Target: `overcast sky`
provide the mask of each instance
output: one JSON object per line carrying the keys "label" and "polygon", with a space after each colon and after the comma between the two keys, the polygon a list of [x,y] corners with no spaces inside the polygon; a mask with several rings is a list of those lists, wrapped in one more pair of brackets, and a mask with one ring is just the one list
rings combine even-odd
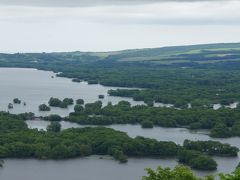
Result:
{"label": "overcast sky", "polygon": [[156,47],[180,45],[210,43],[229,42],[240,42],[240,0],[0,0],[0,52],[30,52],[73,51],[102,51]]}

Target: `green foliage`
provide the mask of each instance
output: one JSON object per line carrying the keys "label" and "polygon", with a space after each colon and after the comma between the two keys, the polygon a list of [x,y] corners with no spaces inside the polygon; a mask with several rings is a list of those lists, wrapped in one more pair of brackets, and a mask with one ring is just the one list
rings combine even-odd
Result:
{"label": "green foliage", "polygon": [[76,102],[76,104],[83,105],[84,104],[84,100],[82,99],[77,99]]}
{"label": "green foliage", "polygon": [[75,101],[71,98],[64,98],[62,102],[63,103],[68,105],[72,105],[74,102]]}
{"label": "green foliage", "polygon": [[194,150],[199,151],[205,153],[209,155],[213,155],[228,156],[237,156],[239,151],[239,149],[228,144],[223,144],[219,142],[215,141],[195,141],[185,140],[183,146],[185,148],[189,150]]}
{"label": "green foliage", "polygon": [[193,151],[182,149],[184,150],[180,150],[178,154],[178,159],[180,163],[182,163],[186,164],[195,169],[206,170],[216,170],[217,168],[217,163],[210,157],[202,154],[198,151]]}
{"label": "green foliage", "polygon": [[[136,100],[142,100],[146,102],[150,102],[154,101],[158,102],[175,104],[177,107],[186,108],[188,103],[191,103],[193,107],[197,107],[210,106],[215,103],[221,103],[224,105],[228,105],[233,102],[240,101],[240,96],[237,92],[240,87],[239,83],[240,79],[240,64],[239,59],[240,55],[239,44],[230,45],[236,49],[229,49],[227,44],[221,45],[207,45],[201,46],[175,47],[135,50],[110,53],[85,53],[81,52],[59,53],[5,54],[0,54],[0,66],[5,67],[28,67],[46,70],[51,70],[55,72],[63,72],[57,75],[74,79],[74,81],[85,80],[90,84],[94,84],[98,83],[109,86],[128,87],[135,87],[145,88],[138,91],[127,90],[123,93],[118,92],[113,95],[133,97]],[[37,61],[39,63],[32,63]],[[219,50],[217,47],[221,47]]]}
{"label": "green foliage", "polygon": [[214,180],[214,178],[213,177],[209,177],[201,178],[195,176],[191,170],[187,167],[180,165],[181,166],[176,166],[175,168],[171,170],[170,168],[162,168],[160,165],[155,171],[149,168],[146,169],[148,176],[145,176],[141,179],[144,180]]}
{"label": "green foliage", "polygon": [[222,173],[219,175],[219,179],[222,180],[239,180],[240,178],[240,168],[238,168],[231,174],[224,174]]}
{"label": "green foliage", "polygon": [[54,121],[50,123],[51,124],[47,126],[47,131],[50,132],[59,132],[61,129],[61,124],[58,122]]}
{"label": "green foliage", "polygon": [[232,134],[235,136],[240,136],[240,121],[236,121],[236,123],[235,121],[232,127]]}
{"label": "green foliage", "polygon": [[153,123],[154,122],[150,121],[144,120],[146,121],[142,121],[141,124],[142,128],[153,128]]}
{"label": "green foliage", "polygon": [[84,110],[83,106],[82,106],[78,104],[74,106],[74,111],[78,113],[81,112],[85,111]]}
{"label": "green foliage", "polygon": [[211,132],[210,136],[215,137],[221,138],[226,137],[230,137],[231,135],[231,133],[228,127],[223,123],[217,123],[211,131]]}
{"label": "green foliage", "polygon": [[104,99],[104,95],[98,95],[99,100],[100,99]]}
{"label": "green foliage", "polygon": [[4,112],[0,112],[0,133],[13,132],[19,130],[25,130],[27,129],[27,125],[24,120],[25,120],[25,116],[21,115],[12,115],[8,113]]}
{"label": "green foliage", "polygon": [[102,106],[102,102],[101,101],[97,101],[94,103],[89,103],[85,104],[85,113],[90,115],[95,114],[99,114],[101,110]]}
{"label": "green foliage", "polygon": [[13,101],[14,104],[21,104],[21,100],[17,99],[19,98],[14,98]]}
{"label": "green foliage", "polygon": [[60,99],[51,97],[48,103],[50,106],[55,107],[60,107],[60,106],[62,102]]}
{"label": "green foliage", "polygon": [[[146,171],[148,175],[143,177],[142,176],[142,180],[213,180],[216,178],[213,176],[207,176],[202,178],[195,176],[193,172],[187,167],[180,165],[171,170],[170,168],[162,168],[160,165],[155,171],[149,168],[146,169]],[[229,174],[227,174],[221,173],[217,175],[217,179],[222,180],[239,180],[240,178],[240,170],[238,167],[233,173]]]}
{"label": "green foliage", "polygon": [[195,108],[183,109],[152,107],[141,105],[131,107],[130,102],[122,101],[115,105],[109,104],[102,108],[102,102],[98,101],[94,103],[87,103],[84,109],[81,108],[81,113],[70,113],[69,117],[65,118],[66,121],[70,121],[82,124],[104,125],[117,124],[142,124],[146,121],[156,126],[171,127],[188,127],[192,129],[211,129],[211,137],[224,137],[237,136],[239,135],[238,130],[238,119],[240,119],[240,109],[231,109],[223,108],[216,111],[212,109],[202,107]]}
{"label": "green foliage", "polygon": [[39,104],[39,111],[50,111],[52,109],[50,107],[45,104],[41,104],[40,106]]}
{"label": "green foliage", "polygon": [[[155,171],[149,168],[146,169],[146,171],[148,175],[143,177],[142,180],[214,180],[214,176],[209,176],[201,178],[194,175],[192,171],[187,167],[180,165],[181,166],[176,166],[175,168],[171,170],[170,168],[162,168],[160,165]],[[240,178],[240,170],[238,167],[233,173],[229,174],[220,173],[218,176],[218,179],[221,180],[239,180]]]}
{"label": "green foliage", "polygon": [[50,106],[55,107],[66,108],[70,105],[72,105],[74,101],[73,100],[72,98],[64,98],[62,102],[60,99],[51,97],[48,103],[49,105]]}
{"label": "green foliage", "polygon": [[45,120],[52,121],[61,121],[62,119],[62,117],[56,114],[51,114],[53,115],[50,115],[46,117],[45,116]]}
{"label": "green foliage", "polygon": [[55,127],[53,129],[53,124],[56,125],[56,121],[48,127],[48,132],[33,130],[27,130],[8,133],[0,133],[0,158],[9,157],[16,158],[29,157],[45,159],[53,158],[54,159],[75,157],[80,156],[84,156],[92,154],[101,155],[111,155],[121,162],[127,162],[127,156],[171,156],[173,157],[177,155],[178,147],[175,143],[169,142],[159,142],[153,139],[137,138],[134,139],[129,137],[124,133],[106,128],[88,128],[70,129],[56,132]]}

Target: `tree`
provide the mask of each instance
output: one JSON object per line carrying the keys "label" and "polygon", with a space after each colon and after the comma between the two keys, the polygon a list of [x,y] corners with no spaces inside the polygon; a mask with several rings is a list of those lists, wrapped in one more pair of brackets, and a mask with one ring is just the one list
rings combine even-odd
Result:
{"label": "tree", "polygon": [[227,126],[223,123],[217,123],[211,131],[210,136],[220,138],[226,137],[230,137],[231,135],[231,134]]}
{"label": "tree", "polygon": [[72,105],[74,102],[75,101],[71,98],[64,98],[62,102],[65,104],[70,105]]}
{"label": "tree", "polygon": [[84,108],[80,105],[78,104],[74,106],[74,111],[77,112],[83,112],[84,110]]}
{"label": "tree", "polygon": [[62,119],[62,117],[56,114],[51,114],[53,115],[48,115],[50,116],[46,117],[46,120],[53,121],[61,121]]}
{"label": "tree", "polygon": [[17,99],[19,98],[14,98],[13,101],[14,104],[21,104],[21,100]]}
{"label": "tree", "polygon": [[148,174],[148,176],[145,176],[141,179],[144,180],[214,180],[214,177],[208,177],[200,178],[195,176],[191,170],[187,167],[180,165],[178,166],[177,166],[172,170],[169,168],[163,168],[160,166],[158,167],[156,171],[152,170],[153,169],[147,168],[146,170]]}
{"label": "tree", "polygon": [[233,173],[229,174],[225,174],[221,173],[219,174],[220,180],[239,180],[240,178],[240,168],[237,168]]}
{"label": "tree", "polygon": [[[180,165],[178,166],[177,166],[172,170],[169,168],[161,168],[163,167],[159,166],[156,171],[153,170],[149,168],[146,169],[148,176],[145,176],[141,179],[144,180],[214,180],[214,176],[207,176],[202,178],[195,176],[191,170],[187,167]],[[233,173],[229,174],[227,174],[221,173],[217,175],[219,180],[239,180],[240,178],[240,168],[237,168]]]}
{"label": "tree", "polygon": [[240,122],[238,121],[234,123],[232,129],[232,134],[236,136],[240,136]]}
{"label": "tree", "polygon": [[76,104],[80,104],[80,105],[84,104],[84,100],[82,99],[77,99],[76,102]]}
{"label": "tree", "polygon": [[99,100],[100,99],[104,99],[104,95],[98,95]]}
{"label": "tree", "polygon": [[62,102],[60,99],[51,97],[48,103],[50,106],[56,107],[60,107],[60,106]]}
{"label": "tree", "polygon": [[142,122],[141,123],[142,128],[153,128],[153,122],[146,120]]}
{"label": "tree", "polygon": [[39,111],[50,111],[51,110],[50,107],[45,104],[41,104],[40,106],[39,104]]}
{"label": "tree", "polygon": [[61,129],[61,124],[58,122],[51,122],[50,125],[47,126],[47,131],[50,132],[59,132]]}

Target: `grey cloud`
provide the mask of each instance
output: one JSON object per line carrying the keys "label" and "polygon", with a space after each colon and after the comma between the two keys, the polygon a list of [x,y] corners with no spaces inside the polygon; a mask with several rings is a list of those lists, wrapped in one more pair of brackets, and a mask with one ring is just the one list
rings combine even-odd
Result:
{"label": "grey cloud", "polygon": [[53,7],[79,7],[84,6],[82,7],[90,6],[109,5],[122,5],[147,4],[152,3],[171,2],[201,2],[205,1],[209,2],[224,1],[235,1],[233,0],[0,0],[0,5],[8,5],[19,6],[17,5],[24,6],[34,6]]}

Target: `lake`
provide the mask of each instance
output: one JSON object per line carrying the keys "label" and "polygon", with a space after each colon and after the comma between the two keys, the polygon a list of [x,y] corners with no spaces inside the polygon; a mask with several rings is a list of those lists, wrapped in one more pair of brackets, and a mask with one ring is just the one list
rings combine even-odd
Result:
{"label": "lake", "polygon": [[[61,98],[59,99],[68,98],[72,98],[75,100],[81,98],[87,103],[91,103],[97,101],[100,94],[105,96],[105,98],[100,100],[104,103],[102,104],[106,106],[109,101],[116,105],[119,101],[124,100],[129,101],[132,105],[143,104],[145,103],[140,101],[133,101],[132,98],[127,98],[108,96],[107,92],[111,89],[117,89],[117,87],[106,87],[98,84],[94,85],[90,85],[86,82],[76,83],[71,80],[67,78],[57,77],[55,73],[48,71],[42,71],[34,69],[14,68],[0,68],[0,86],[1,84],[0,93],[0,110],[8,111],[11,113],[17,113],[32,112],[39,116],[45,116],[49,114],[58,114],[62,116],[66,116],[73,111],[74,105],[70,106],[66,109],[52,107],[50,112],[41,112],[38,110],[38,106],[43,103],[48,104],[49,99],[52,97]],[[14,104],[14,108],[9,110],[7,107],[10,102],[11,104],[14,98],[19,98],[22,102],[26,102],[26,107],[22,104]]]}
{"label": "lake", "polygon": [[[47,71],[41,71],[33,69],[5,68],[0,68],[0,110],[8,111],[7,107],[14,98],[18,98],[26,103],[26,107],[22,104],[18,105],[14,104],[14,109],[8,110],[12,113],[32,112],[40,116],[44,116],[50,114],[58,114],[62,116],[66,116],[73,111],[73,105],[66,109],[56,108],[52,108],[50,112],[38,112],[38,106],[43,103],[47,103],[50,97],[56,97],[62,99],[66,97],[76,99],[80,98],[84,99],[86,103],[98,100],[98,95],[102,94],[106,96],[102,101],[105,106],[109,101],[115,104],[122,100],[128,100],[132,105],[145,104],[142,102],[137,102],[130,98],[112,97],[107,95],[107,91],[111,89],[117,89],[117,87],[105,87],[101,85],[89,85],[85,82],[77,83],[72,82],[71,79],[56,77],[55,73]],[[38,180],[42,179],[49,180],[98,180],[140,180],[144,173],[144,167],[150,167],[155,168],[159,165],[166,167],[174,167],[177,163],[175,159],[161,159],[139,158],[141,159],[129,158],[128,164],[120,164],[107,155],[102,158],[98,156],[91,156],[89,157],[55,161],[55,160],[14,159],[6,159],[4,167],[0,169],[0,179],[3,180]],[[125,132],[132,137],[140,135],[145,137],[154,138],[160,141],[171,141],[182,144],[185,139],[198,140],[216,140],[240,147],[240,138],[213,139],[208,136],[206,131],[192,131],[182,128],[167,128],[155,127],[152,129],[143,129],[138,125],[112,125],[106,127]],[[218,164],[218,171],[225,172],[232,172],[240,160],[237,158],[230,158],[214,157]],[[31,128],[45,129],[49,122],[43,121],[27,121],[28,126]],[[74,127],[85,127],[77,124],[63,121],[61,122],[63,129]],[[210,172],[194,171],[199,175],[203,175],[217,172]],[[170,106],[172,105],[155,104],[159,106]]]}
{"label": "lake", "polygon": [[[109,87],[103,86],[99,84],[90,85],[86,82],[77,83],[68,78],[56,77],[56,73],[49,71],[43,71],[34,69],[18,68],[0,68],[0,110],[4,111],[8,111],[16,114],[27,112],[33,112],[37,116],[45,116],[51,114],[58,114],[62,116],[67,116],[71,112],[73,112],[74,104],[65,109],[55,107],[51,107],[51,111],[47,112],[42,112],[37,109],[40,104],[48,104],[48,102],[51,97],[55,97],[60,99],[67,98],[72,98],[75,100],[80,99],[78,98],[84,99],[85,103],[91,103],[99,100],[98,95],[104,95],[105,99],[101,99],[104,107],[108,102],[112,102],[112,104],[116,104],[120,101],[124,100],[129,102],[133,105],[139,105],[146,104],[142,101],[135,101],[131,98],[123,97],[119,97],[109,96],[107,92],[111,89],[115,90],[120,87]],[[13,109],[8,109],[8,104],[13,102],[13,98],[18,98],[22,101],[21,104],[14,104]],[[163,107],[171,107],[174,105],[171,104],[155,103],[154,106]],[[219,104],[215,104],[213,109],[217,109],[222,106]],[[238,103],[234,103],[228,107],[235,108]],[[22,103],[26,101],[26,107]],[[125,88],[121,87],[121,89],[127,89]]]}

